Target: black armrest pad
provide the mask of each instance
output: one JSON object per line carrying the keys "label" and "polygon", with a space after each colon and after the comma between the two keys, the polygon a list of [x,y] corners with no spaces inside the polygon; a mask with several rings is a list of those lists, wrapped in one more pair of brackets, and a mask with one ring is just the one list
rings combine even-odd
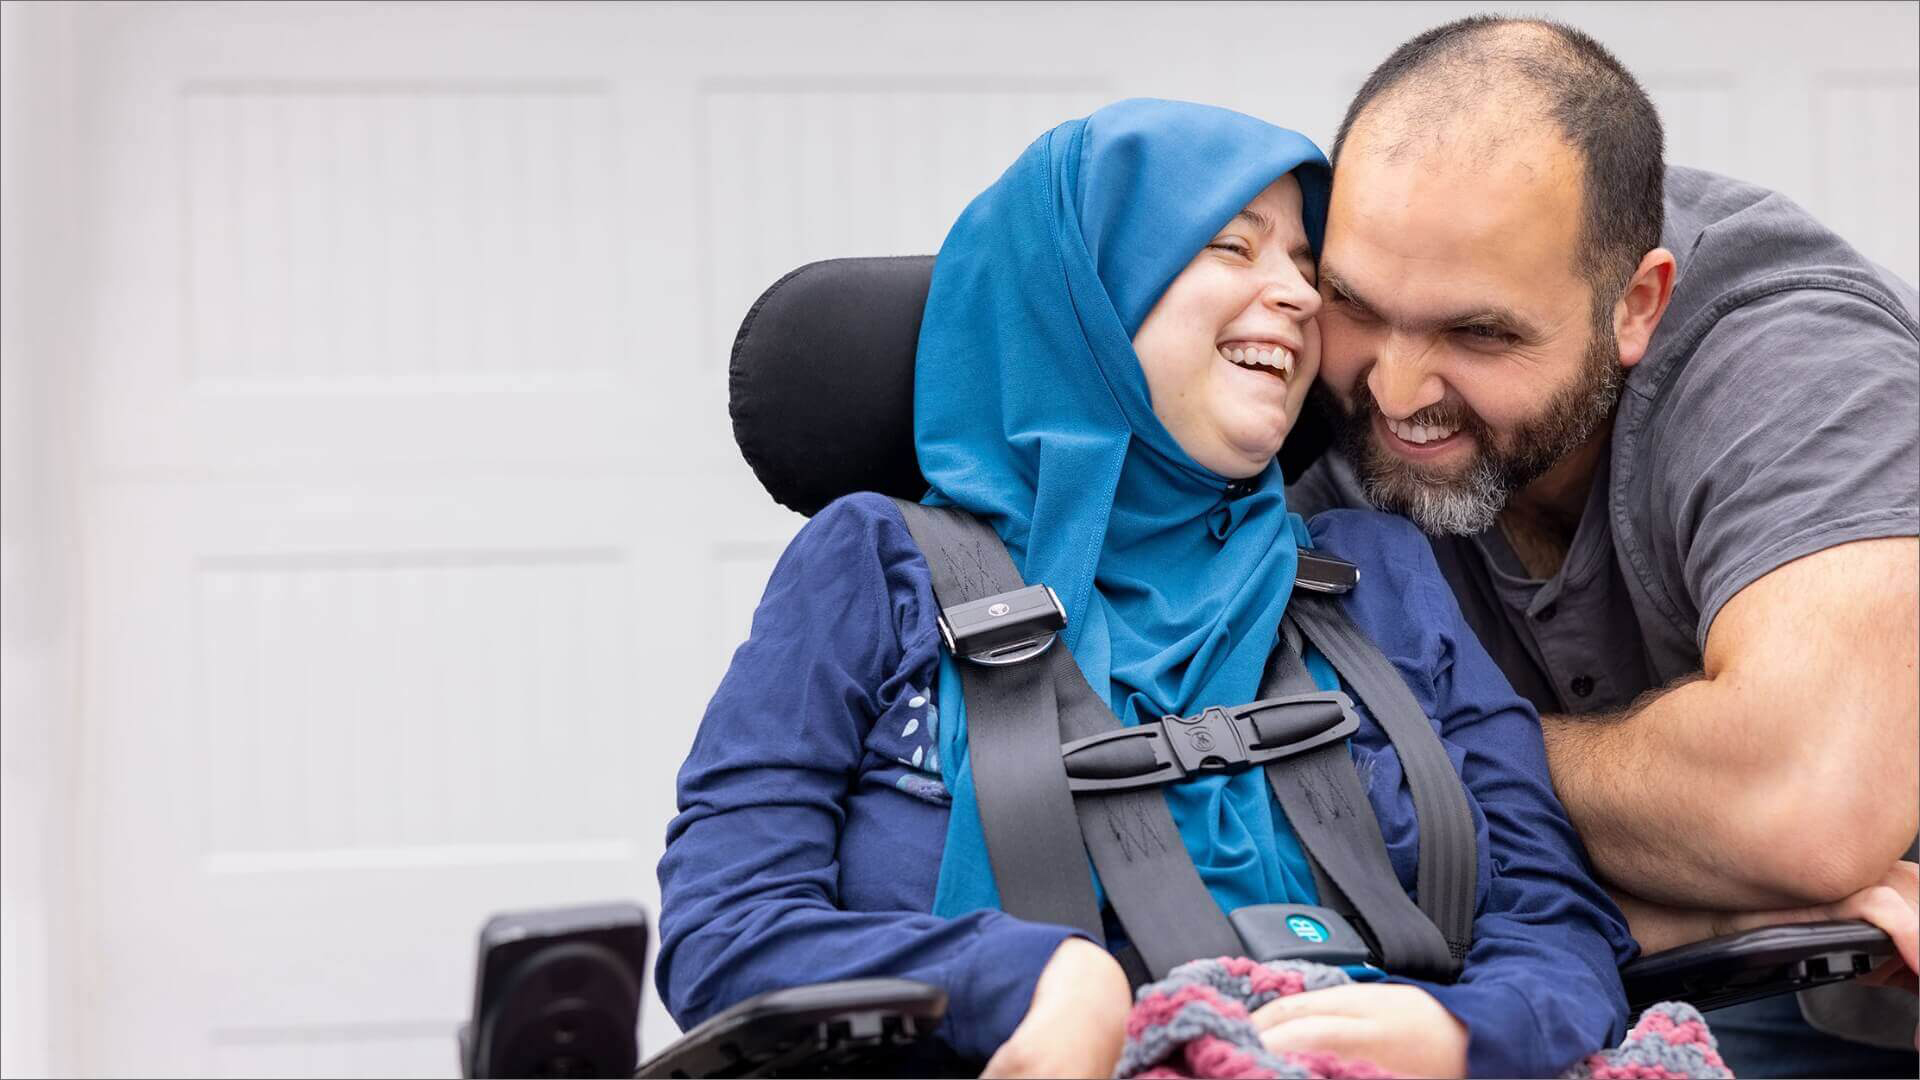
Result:
{"label": "black armrest pad", "polygon": [[[928,1063],[900,1072],[901,1059],[927,1038],[945,1015],[946,995],[942,989],[914,981],[882,978],[843,981],[769,992],[753,997],[701,1023],[638,1069],[635,1077],[729,1077],[783,1075],[921,1075],[929,1072]],[[977,1066],[956,1075],[977,1075]]]}
{"label": "black armrest pad", "polygon": [[1704,1010],[1849,979],[1865,973],[1894,951],[1888,935],[1865,922],[1847,921],[1775,926],[1700,942],[1640,958],[1621,970],[1632,1012],[1661,1001],[1685,1000]]}

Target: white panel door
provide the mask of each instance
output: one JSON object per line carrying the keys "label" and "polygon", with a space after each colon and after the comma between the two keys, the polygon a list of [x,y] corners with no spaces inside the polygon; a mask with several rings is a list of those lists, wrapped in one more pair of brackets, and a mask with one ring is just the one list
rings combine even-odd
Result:
{"label": "white panel door", "polygon": [[[1123,95],[1177,96],[1230,104],[1328,139],[1353,86],[1395,42],[1464,6],[779,7],[327,4],[87,5],[76,20],[85,226],[70,240],[88,284],[71,376],[85,404],[80,836],[73,866],[81,937],[58,944],[80,983],[62,1071],[117,1075],[450,1075],[454,1028],[468,1010],[476,930],[496,910],[626,896],[657,905],[655,873],[679,761],[771,567],[800,519],[771,505],[736,456],[725,411],[726,348],[753,296],[793,265],[834,255],[932,252],[962,206],[1049,125]],[[1915,275],[1913,11],[1828,5],[1731,48],[1724,8],[1601,7],[1563,12],[1617,46],[1669,111],[1674,159],[1752,173],[1834,213],[1877,258]],[[650,999],[645,1038],[657,1050],[674,1027]],[[1884,170],[1834,169],[1832,156],[1881,154]]]}
{"label": "white panel door", "polygon": [[[94,484],[87,545],[89,898],[86,1008],[75,1066],[102,1074],[445,1075],[454,1071],[452,1031],[469,1007],[475,933],[491,911],[624,896],[658,907],[654,879],[678,762],[776,557],[800,521],[761,495],[733,449],[723,401],[726,348],[752,297],[797,262],[847,252],[933,250],[951,219],[1039,131],[1108,97],[1094,80],[1031,77],[1012,61],[927,80],[900,58],[877,65],[856,40],[780,71],[777,32],[723,50],[735,13],[651,9],[162,6],[88,11],[97,193],[88,397]],[[650,1000],[646,1042],[660,1047],[675,1028]]]}

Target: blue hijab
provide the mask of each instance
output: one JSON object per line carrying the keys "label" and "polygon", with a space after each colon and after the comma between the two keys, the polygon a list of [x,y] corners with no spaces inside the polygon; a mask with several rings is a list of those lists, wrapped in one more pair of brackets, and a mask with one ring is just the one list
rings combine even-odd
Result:
{"label": "blue hijab", "polygon": [[[1027,582],[1052,585],[1068,612],[1064,641],[1093,689],[1127,725],[1253,700],[1293,584],[1304,525],[1287,511],[1277,464],[1252,479],[1252,493],[1228,500],[1228,480],[1195,463],[1157,419],[1131,339],[1169,284],[1236,213],[1279,177],[1293,172],[1303,189],[1307,238],[1319,250],[1331,177],[1324,156],[1306,137],[1228,110],[1170,101],[1128,99],[1059,126],[1038,139],[957,221],[938,255],[919,339],[915,392],[915,441],[931,504],[964,507],[993,525]],[[1312,900],[1314,889],[1297,841],[1270,799],[1261,770],[1162,788],[1201,877],[1224,911],[1258,903]],[[943,916],[999,905],[973,791],[960,677],[949,656],[940,673],[939,767],[954,799],[934,907]]]}

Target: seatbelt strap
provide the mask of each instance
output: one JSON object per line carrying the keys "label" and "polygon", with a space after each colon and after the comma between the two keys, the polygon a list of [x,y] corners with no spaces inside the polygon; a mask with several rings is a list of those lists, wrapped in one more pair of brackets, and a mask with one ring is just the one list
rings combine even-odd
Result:
{"label": "seatbelt strap", "polygon": [[[1073,797],[1082,836],[1113,907],[1152,979],[1165,978],[1174,967],[1192,960],[1243,955],[1244,945],[1202,880],[1185,847],[1161,788],[1147,788],[1110,792],[1077,792]],[[1091,688],[1067,649],[1055,647],[1046,658],[1055,678],[1063,742],[1122,727],[1112,710]]]}
{"label": "seatbelt strap", "polygon": [[[1278,648],[1290,654],[1297,667],[1281,658],[1270,659],[1270,667],[1263,678],[1262,695],[1272,692],[1285,692],[1284,687],[1299,686],[1314,682],[1304,666],[1304,641],[1297,627],[1289,620],[1283,620]],[[1304,851],[1315,886],[1315,891],[1320,904],[1357,923],[1361,921],[1358,913],[1339,886],[1332,880],[1311,850]],[[1307,676],[1303,682],[1299,675]]]}
{"label": "seatbelt strap", "polygon": [[[1026,661],[1004,666],[984,666],[958,658],[966,702],[972,770],[989,856],[1005,910],[1020,917],[1075,926],[1104,941],[1089,877],[1081,871],[1090,855],[1113,907],[1148,973],[1156,980],[1188,960],[1241,954],[1243,944],[1196,871],[1162,793],[1157,788],[1073,794],[1068,789],[1061,744],[1121,727],[1119,719],[1087,683],[1068,649],[1057,645]],[[1019,589],[1024,586],[996,532],[969,513],[896,501],[932,572],[935,595],[944,611],[966,602]]]}
{"label": "seatbelt strap", "polygon": [[[1439,929],[1408,896],[1392,868],[1377,818],[1355,768],[1346,740],[1267,764],[1268,782],[1307,853],[1365,924],[1382,966],[1393,972],[1431,980],[1452,981],[1460,968]],[[1262,698],[1312,692],[1317,689],[1299,654],[1284,640],[1272,655],[1261,691]]]}
{"label": "seatbelt strap", "polygon": [[1419,865],[1417,881],[1418,904],[1444,936],[1456,972],[1471,946],[1478,866],[1475,829],[1460,775],[1454,768],[1430,722],[1399,673],[1379,649],[1352,622],[1336,598],[1295,593],[1288,612],[1308,642],[1320,650],[1385,731],[1395,750],[1414,802],[1419,828]]}
{"label": "seatbelt strap", "polygon": [[[1053,674],[1042,661],[1052,654],[1068,655],[1064,648],[1050,648],[1039,659],[992,668],[957,658],[968,715],[969,751],[985,843],[1004,911],[1022,918],[1073,927],[1101,942],[1105,940],[1074,804],[1061,755]],[[951,509],[894,500],[930,568],[935,596],[943,609],[1021,588],[1023,583],[997,534],[968,512]]]}

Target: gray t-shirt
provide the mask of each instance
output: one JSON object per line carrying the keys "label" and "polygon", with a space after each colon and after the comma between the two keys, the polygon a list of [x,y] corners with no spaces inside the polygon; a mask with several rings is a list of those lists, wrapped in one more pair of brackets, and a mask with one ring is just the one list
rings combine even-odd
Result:
{"label": "gray t-shirt", "polygon": [[[1531,579],[1496,527],[1476,537],[1431,537],[1432,546],[1473,628],[1514,684],[1543,712],[1576,713],[1619,709],[1647,690],[1700,671],[1706,636],[1721,606],[1745,586],[1793,559],[1848,541],[1920,534],[1920,300],[1914,289],[1866,258],[1778,193],[1698,170],[1674,167],[1667,169],[1664,243],[1679,263],[1672,301],[1641,363],[1631,369],[1622,393],[1610,446],[1562,568],[1549,580]],[[1290,506],[1302,513],[1366,503],[1348,463],[1331,454],[1289,490]],[[1913,1018],[1908,997],[1904,1031],[1887,1045],[1910,1046]],[[1850,1028],[1841,1033],[1882,1043],[1877,1033]]]}

